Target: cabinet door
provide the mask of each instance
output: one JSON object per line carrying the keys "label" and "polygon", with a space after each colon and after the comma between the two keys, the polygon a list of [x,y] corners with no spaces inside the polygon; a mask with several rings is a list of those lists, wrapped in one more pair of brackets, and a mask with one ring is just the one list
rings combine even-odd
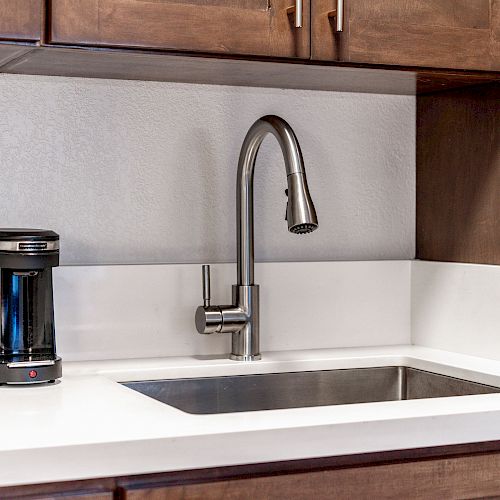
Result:
{"label": "cabinet door", "polygon": [[253,500],[259,499],[274,500],[297,500],[312,499],[316,500],[387,499],[408,499],[423,500],[433,498],[475,498],[498,497],[500,493],[500,453],[448,458],[389,464],[343,468],[310,472],[216,481],[199,484],[190,484],[166,486],[143,485],[136,487],[119,487],[119,498],[126,500]]}
{"label": "cabinet door", "polygon": [[338,0],[314,0],[312,6],[313,42],[312,47],[312,58],[320,60],[338,60],[347,62],[460,69],[491,70],[500,70],[500,0],[344,0],[344,31],[335,32],[335,20],[330,13],[335,9]]}
{"label": "cabinet door", "polygon": [[295,27],[295,3],[301,0],[51,0],[51,26],[50,43],[101,46],[136,47],[215,53],[310,58],[310,15],[309,0],[302,1],[302,27]]}
{"label": "cabinet door", "polygon": [[25,41],[37,41],[40,39],[41,29],[42,0],[0,0],[0,40]]}

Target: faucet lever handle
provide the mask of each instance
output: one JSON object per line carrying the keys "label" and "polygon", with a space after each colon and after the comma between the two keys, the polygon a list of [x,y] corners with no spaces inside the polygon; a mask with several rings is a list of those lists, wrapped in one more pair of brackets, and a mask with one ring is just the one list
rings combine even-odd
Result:
{"label": "faucet lever handle", "polygon": [[202,271],[203,293],[203,297],[204,307],[209,307],[210,305],[210,265],[202,265]]}

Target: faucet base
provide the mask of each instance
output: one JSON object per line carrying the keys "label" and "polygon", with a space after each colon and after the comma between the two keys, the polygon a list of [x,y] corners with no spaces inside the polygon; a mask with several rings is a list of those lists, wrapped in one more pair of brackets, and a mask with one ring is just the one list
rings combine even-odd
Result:
{"label": "faucet base", "polygon": [[230,357],[231,360],[240,361],[256,361],[261,360],[261,354],[251,355],[239,355],[231,354]]}
{"label": "faucet base", "polygon": [[241,361],[251,361],[260,359],[259,338],[259,285],[233,285],[233,305],[246,314],[246,321],[242,327],[232,333],[232,346],[230,359]]}

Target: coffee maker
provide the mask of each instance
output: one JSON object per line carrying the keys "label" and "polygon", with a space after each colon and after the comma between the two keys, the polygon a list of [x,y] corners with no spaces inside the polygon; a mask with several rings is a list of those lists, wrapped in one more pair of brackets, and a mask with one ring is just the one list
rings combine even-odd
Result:
{"label": "coffee maker", "polygon": [[59,235],[53,231],[37,229],[0,229],[0,293],[1,315],[0,350],[0,384],[27,384],[45,382],[53,382],[62,376],[61,359],[56,355],[52,281],[52,268],[59,266]]}

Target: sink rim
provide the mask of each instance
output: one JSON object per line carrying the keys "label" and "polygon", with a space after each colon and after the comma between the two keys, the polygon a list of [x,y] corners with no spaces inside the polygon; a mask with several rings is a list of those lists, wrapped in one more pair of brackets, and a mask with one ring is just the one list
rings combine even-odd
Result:
{"label": "sink rim", "polygon": [[[500,385],[492,385],[402,364],[391,364],[382,366],[289,371],[279,372],[177,378],[149,379],[120,382],[125,387],[189,415],[203,416],[326,407],[350,406],[355,404],[392,403],[420,400],[441,400],[452,397],[457,397],[500,394]],[[290,375],[299,375],[293,388],[283,382],[283,378]],[[354,372],[353,377],[342,380],[336,380],[335,375],[343,372]],[[252,383],[270,377],[269,385],[252,385]],[[318,374],[318,379],[300,379],[300,375],[308,375]],[[249,379],[247,386],[239,387],[236,380]],[[368,375],[362,372],[373,372],[373,378]],[[182,390],[183,383],[188,385]],[[323,373],[326,379],[320,378]],[[203,383],[209,384],[203,388]],[[224,386],[225,379],[228,385]]]}
{"label": "sink rim", "polygon": [[[121,380],[117,383],[121,385],[150,382],[157,382],[199,380],[209,380],[229,378],[263,377],[267,376],[306,373],[336,372],[345,371],[362,370],[385,369],[390,368],[410,370],[414,370],[419,372],[426,373],[460,381],[471,383],[495,389],[500,389],[500,381],[499,379],[498,386],[453,375],[450,375],[427,369],[417,368],[413,366],[400,364],[391,364],[387,365],[383,365],[343,368],[334,368],[315,370],[296,370],[276,371],[256,373],[248,373],[227,375],[199,376],[179,377],[157,378],[135,380]],[[436,366],[448,366],[446,365],[438,365],[436,362]]]}

